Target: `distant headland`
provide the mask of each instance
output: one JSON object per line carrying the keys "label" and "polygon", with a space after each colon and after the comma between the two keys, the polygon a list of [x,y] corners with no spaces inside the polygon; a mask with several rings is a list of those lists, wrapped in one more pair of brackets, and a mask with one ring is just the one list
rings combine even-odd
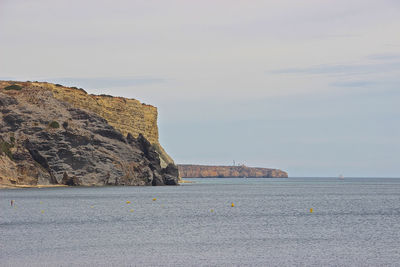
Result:
{"label": "distant headland", "polygon": [[181,178],[226,178],[224,177],[238,178],[287,178],[288,176],[287,172],[277,169],[266,168],[250,167],[244,165],[234,166],[219,166],[201,165],[181,164],[177,164],[178,168]]}

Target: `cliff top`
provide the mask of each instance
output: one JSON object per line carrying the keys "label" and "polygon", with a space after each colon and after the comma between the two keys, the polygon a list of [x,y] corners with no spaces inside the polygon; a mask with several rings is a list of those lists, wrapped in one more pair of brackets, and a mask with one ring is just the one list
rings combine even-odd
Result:
{"label": "cliff top", "polygon": [[138,100],[133,98],[129,98],[120,96],[116,96],[105,94],[99,94],[99,95],[87,93],[83,88],[79,88],[74,86],[66,86],[59,84],[51,83],[47,82],[31,81],[20,81],[4,80],[0,80],[0,89],[3,89],[9,86],[13,85],[17,85],[22,87],[22,88],[30,86],[41,87],[44,89],[54,89],[54,87],[58,87],[59,89],[68,90],[72,91],[77,94],[84,94],[88,96],[96,98],[97,97],[107,97],[121,100],[122,101],[130,100],[134,101],[138,101],[141,105],[150,107],[154,107],[153,105],[142,103]]}

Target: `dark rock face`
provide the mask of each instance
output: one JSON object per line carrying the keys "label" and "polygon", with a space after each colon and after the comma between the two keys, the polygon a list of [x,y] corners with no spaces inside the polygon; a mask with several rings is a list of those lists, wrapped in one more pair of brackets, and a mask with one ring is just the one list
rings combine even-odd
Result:
{"label": "dark rock face", "polygon": [[70,186],[77,186],[81,185],[80,179],[75,176],[71,177],[70,178],[66,172],[65,172],[63,176],[63,178],[61,182],[62,184]]}
{"label": "dark rock face", "polygon": [[17,100],[16,99],[11,97],[6,97],[6,96],[0,99],[0,107],[3,108],[4,108],[10,105],[14,105],[18,104]]}
{"label": "dark rock face", "polygon": [[48,181],[52,184],[58,184],[58,182],[53,173],[48,163],[47,159],[42,156],[39,152],[39,151],[35,149],[33,144],[28,141],[30,140],[26,139],[23,144],[23,146],[27,149],[33,160],[39,164],[48,172],[50,176],[50,181]]}
{"label": "dark rock face", "polygon": [[14,131],[18,129],[23,121],[22,117],[19,115],[10,113],[3,117],[3,121],[9,126],[11,131]]}
{"label": "dark rock face", "polygon": [[163,168],[163,173],[168,174],[174,176],[179,176],[179,172],[178,167],[174,164],[169,164],[164,170]]}
{"label": "dark rock face", "polygon": [[168,164],[167,167],[162,170],[163,175],[164,173],[165,180],[165,184],[170,185],[176,185],[177,183],[176,179],[174,178],[179,176],[179,172],[178,167],[174,164]]}
{"label": "dark rock face", "polygon": [[[7,91],[0,89],[0,140],[9,140],[12,136],[14,142],[10,151],[13,157],[5,162],[10,165],[9,169],[15,168],[15,172],[8,174],[19,177],[14,179],[16,183],[23,184],[28,180],[30,184],[34,183],[41,184],[92,185],[178,185],[178,174],[176,166],[171,164],[161,169],[159,156],[148,140],[141,135],[136,138],[129,134],[125,137],[111,126],[101,117],[86,110],[74,108],[68,104],[54,98],[51,92],[45,91],[35,88],[23,88],[19,91]],[[50,127],[49,123],[54,121],[63,127],[55,128]],[[0,158],[7,157],[2,153]]]}

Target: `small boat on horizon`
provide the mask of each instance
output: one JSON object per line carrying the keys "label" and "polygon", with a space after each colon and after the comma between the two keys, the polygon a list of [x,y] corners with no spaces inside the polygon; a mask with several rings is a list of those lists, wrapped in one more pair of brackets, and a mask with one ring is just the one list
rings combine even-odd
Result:
{"label": "small boat on horizon", "polygon": [[344,176],[343,175],[339,175],[339,179],[344,179]]}

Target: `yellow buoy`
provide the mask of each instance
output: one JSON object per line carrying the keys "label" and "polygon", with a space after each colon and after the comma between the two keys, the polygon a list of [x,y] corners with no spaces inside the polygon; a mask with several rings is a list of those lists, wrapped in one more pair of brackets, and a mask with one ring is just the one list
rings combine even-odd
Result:
{"label": "yellow buoy", "polygon": [[156,198],[151,199],[154,201],[156,201]]}
{"label": "yellow buoy", "polygon": [[41,210],[42,215],[44,212],[44,210]]}
{"label": "yellow buoy", "polygon": [[43,204],[42,200],[41,202],[40,200],[40,204]]}
{"label": "yellow buoy", "polygon": [[313,213],[313,209],[311,207],[310,209],[310,213]]}
{"label": "yellow buoy", "polygon": [[131,208],[130,212],[134,212],[133,208],[132,210]]}
{"label": "yellow buoy", "polygon": [[235,207],[235,204],[233,203],[231,203],[231,207]]}
{"label": "yellow buoy", "polygon": [[94,208],[94,206],[90,206],[90,208]]}
{"label": "yellow buoy", "polygon": [[209,211],[214,212],[214,210],[212,209]]}
{"label": "yellow buoy", "polygon": [[130,201],[126,201],[126,204],[130,204],[131,202]]}

